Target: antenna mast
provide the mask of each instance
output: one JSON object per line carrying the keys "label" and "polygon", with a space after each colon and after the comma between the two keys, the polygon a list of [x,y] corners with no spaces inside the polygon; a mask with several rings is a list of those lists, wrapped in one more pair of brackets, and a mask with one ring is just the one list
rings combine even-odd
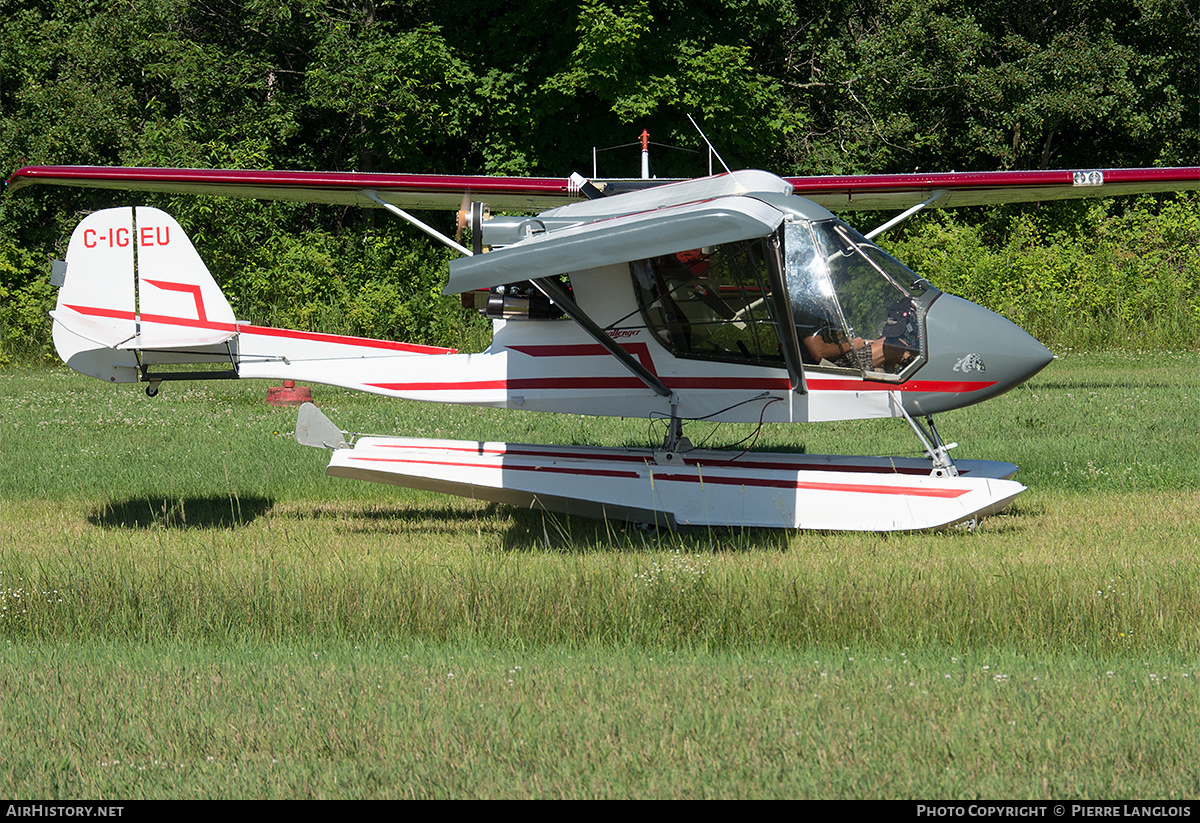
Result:
{"label": "antenna mast", "polygon": [[689,120],[700,135],[708,147],[710,154],[710,175],[711,173],[711,156],[715,156],[727,173],[732,174],[732,170],[728,166],[720,155],[715,149],[712,144],[691,115],[687,114]]}

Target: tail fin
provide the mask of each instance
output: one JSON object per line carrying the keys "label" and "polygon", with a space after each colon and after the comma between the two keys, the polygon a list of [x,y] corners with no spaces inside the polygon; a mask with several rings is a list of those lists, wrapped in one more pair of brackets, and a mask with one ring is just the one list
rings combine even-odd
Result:
{"label": "tail fin", "polygon": [[165,212],[149,207],[124,207],[100,211],[87,216],[74,230],[69,244],[64,277],[54,312],[53,338],[59,355],[72,369],[109,382],[138,382],[142,368],[156,364],[233,362],[237,329],[233,311],[179,224]]}
{"label": "tail fin", "polygon": [[[238,377],[294,379],[378,391],[375,359],[453,353],[453,349],[257,326],[235,320],[232,309],[180,225],[166,213],[150,207],[123,207],[96,212],[83,219],[72,235],[54,317],[53,339],[60,357],[74,370],[112,383],[149,382],[151,395],[162,380]],[[191,370],[150,371],[151,366],[189,364]]]}

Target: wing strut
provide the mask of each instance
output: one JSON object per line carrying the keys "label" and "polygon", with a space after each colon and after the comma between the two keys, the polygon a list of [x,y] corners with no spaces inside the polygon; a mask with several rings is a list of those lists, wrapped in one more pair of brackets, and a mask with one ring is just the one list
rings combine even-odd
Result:
{"label": "wing strut", "polygon": [[604,333],[600,327],[584,313],[558,283],[549,278],[536,278],[531,281],[533,285],[583,328],[588,334],[649,387],[662,397],[672,397],[672,391],[654,374],[632,355]]}
{"label": "wing strut", "polygon": [[[610,338],[580,309],[558,283],[549,278],[535,278],[531,281],[537,289],[556,304],[594,339],[628,369],[658,394],[664,397],[671,397],[673,393],[661,380]],[[436,239],[467,256],[473,256],[473,252],[440,232],[379,197],[373,190],[362,190],[361,195],[410,223]]]}
{"label": "wing strut", "polygon": [[467,256],[472,256],[474,252],[406,212],[381,198],[372,190],[363,190],[359,192],[365,197],[385,209],[413,225],[435,239]]}
{"label": "wing strut", "polygon": [[938,189],[933,192],[931,196],[922,202],[906,210],[899,215],[876,228],[864,235],[868,239],[872,239],[879,234],[902,222],[919,211],[931,205],[949,192],[945,189]]}

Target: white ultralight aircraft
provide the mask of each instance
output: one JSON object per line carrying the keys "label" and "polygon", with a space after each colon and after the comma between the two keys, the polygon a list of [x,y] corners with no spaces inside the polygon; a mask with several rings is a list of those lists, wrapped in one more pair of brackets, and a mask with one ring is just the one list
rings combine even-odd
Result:
{"label": "white ultralight aircraft", "polygon": [[[483,353],[265,327],[239,321],[180,225],[169,214],[145,206],[94,212],[78,225],[54,277],[60,288],[52,326],[57,351],[70,368],[111,383],[145,382],[152,397],[164,381],[226,377],[308,381],[408,399],[565,413],[663,419],[667,436],[658,448],[600,448],[347,435],[310,404],[299,410],[297,440],[333,451],[326,473],[554,511],[670,526],[736,526],[878,531],[934,529],[1002,510],[1023,490],[1010,463],[951,459],[931,416],[993,397],[1030,378],[1051,361],[1051,352],[1017,326],[982,307],[941,291],[875,245],[870,238],[921,208],[1200,189],[1200,168],[971,173],[783,179],[763,171],[740,171],[687,181],[555,179],[58,166],[21,168],[8,182],[11,189],[43,184],[307,201],[386,208],[458,249],[464,256],[450,263],[447,288],[493,319],[493,343]],[[687,420],[794,423],[889,417],[906,419],[923,446],[925,457],[858,457],[692,449],[681,428]],[[467,249],[401,209],[457,208],[475,246]],[[864,236],[830,210],[904,208],[902,216]],[[490,208],[527,216],[490,216]]]}

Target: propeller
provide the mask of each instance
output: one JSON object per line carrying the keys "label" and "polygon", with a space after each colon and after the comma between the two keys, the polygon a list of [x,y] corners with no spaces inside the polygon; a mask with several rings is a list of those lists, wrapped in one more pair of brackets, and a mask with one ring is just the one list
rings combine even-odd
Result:
{"label": "propeller", "polygon": [[482,222],[488,218],[487,206],[481,202],[470,202],[470,191],[464,192],[460,207],[457,213],[455,243],[461,243],[461,237],[465,228],[470,227],[472,232],[472,245],[474,253],[482,253]]}
{"label": "propeller", "polygon": [[469,225],[471,208],[470,195],[470,191],[464,191],[460,207],[457,213],[455,241],[460,243],[463,231]]}

